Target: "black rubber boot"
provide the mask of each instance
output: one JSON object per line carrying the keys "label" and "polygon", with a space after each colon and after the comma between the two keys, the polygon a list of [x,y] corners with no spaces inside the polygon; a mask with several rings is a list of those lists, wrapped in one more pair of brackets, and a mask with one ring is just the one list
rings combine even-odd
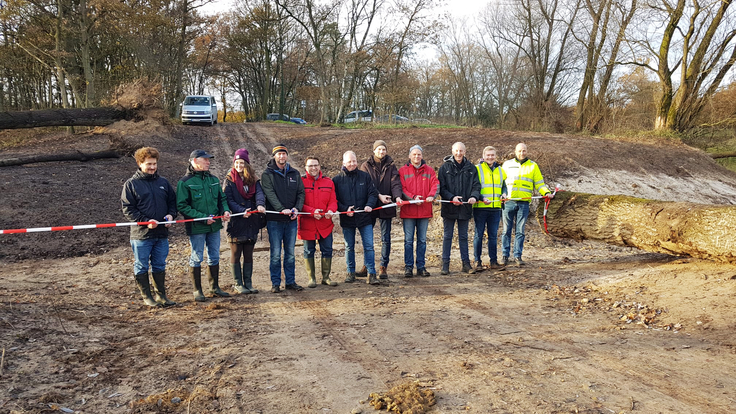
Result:
{"label": "black rubber boot", "polygon": [[305,266],[308,277],[309,277],[308,288],[314,288],[317,286],[315,273],[316,271],[315,264],[315,260],[312,256],[312,258],[304,258]]}
{"label": "black rubber boot", "polygon": [[322,279],[321,284],[326,285],[332,286],[336,286],[339,284],[335,281],[331,281],[330,276],[331,272],[332,258],[330,257],[321,257],[321,267]]}
{"label": "black rubber boot", "polygon": [[153,272],[152,275],[154,292],[155,294],[155,301],[160,304],[166,307],[176,305],[176,302],[169,300],[166,295],[165,282],[165,272]]}
{"label": "black rubber boot", "polygon": [[243,294],[249,294],[251,290],[249,290],[243,286],[243,277],[242,270],[240,262],[235,263],[231,263],[231,272],[233,276],[234,282],[233,288],[236,293]]}
{"label": "black rubber boot", "polygon": [[257,289],[253,288],[252,284],[253,262],[249,263],[243,263],[243,281],[244,287],[252,294],[256,294],[260,292]]}
{"label": "black rubber boot", "polygon": [[209,266],[210,281],[211,285],[210,293],[213,295],[223,297],[230,297],[231,295],[226,292],[221,290],[219,286],[219,264],[217,265],[213,265]]}
{"label": "black rubber boot", "polygon": [[201,267],[190,267],[189,272],[193,285],[195,289],[193,294],[195,301],[200,302],[205,302],[206,300],[202,290],[201,279]]}
{"label": "black rubber boot", "polygon": [[149,279],[148,273],[137,274],[135,277],[136,284],[141,294],[144,303],[148,306],[153,307],[160,306],[151,296],[150,284]]}

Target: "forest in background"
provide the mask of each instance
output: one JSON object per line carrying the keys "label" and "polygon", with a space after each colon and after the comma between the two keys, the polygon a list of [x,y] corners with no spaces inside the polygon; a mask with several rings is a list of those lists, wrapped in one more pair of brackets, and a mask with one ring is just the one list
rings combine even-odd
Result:
{"label": "forest in background", "polygon": [[[439,0],[241,0],[229,11],[206,17],[201,11],[209,0],[1,0],[0,5],[0,111],[104,106],[116,87],[139,78],[150,78],[161,84],[165,109],[175,118],[184,95],[210,93],[217,95],[224,121],[264,119],[266,113],[277,112],[302,116],[314,123],[340,122],[353,109],[372,109],[376,115],[395,114],[439,123],[521,130],[613,134],[653,130],[683,134],[702,148],[729,146],[736,118],[736,87],[733,66],[736,61],[736,19],[729,0],[541,0],[493,1],[474,15],[472,23],[447,16],[437,18]],[[420,48],[435,47],[437,59],[426,60]]]}

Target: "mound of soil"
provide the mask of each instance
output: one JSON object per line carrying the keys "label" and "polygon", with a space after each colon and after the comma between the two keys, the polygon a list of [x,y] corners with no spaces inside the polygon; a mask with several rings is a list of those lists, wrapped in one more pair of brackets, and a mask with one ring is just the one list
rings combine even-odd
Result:
{"label": "mound of soil", "polygon": [[[427,251],[429,278],[403,278],[403,236],[400,219],[394,220],[388,282],[378,286],[345,283],[344,240],[336,227],[332,278],[341,284],[278,294],[240,295],[194,303],[187,274],[189,247],[183,228],[173,226],[167,268],[167,295],[179,305],[163,310],[143,306],[134,284],[127,228],[0,235],[0,347],[5,354],[0,367],[0,408],[3,412],[182,413],[280,412],[365,413],[375,410],[364,397],[377,390],[391,390],[396,383],[405,387],[391,395],[392,401],[408,392],[424,410],[433,397],[432,412],[588,413],[631,412],[725,413],[736,411],[736,380],[731,373],[736,360],[732,315],[736,309],[736,266],[637,251],[631,248],[545,236],[535,221],[528,224],[524,255],[527,265],[469,275],[461,273],[457,245],[453,246],[450,276],[439,276],[441,224],[433,219]],[[549,184],[576,191],[678,201],[730,204],[736,199],[736,177],[699,151],[665,142],[645,143],[476,129],[345,130],[256,123],[202,127],[117,125],[122,134],[109,134],[104,131],[23,139],[2,147],[2,158],[48,151],[93,151],[109,148],[111,136],[121,136],[132,145],[153,145],[161,151],[160,173],[174,184],[185,173],[189,152],[200,147],[214,154],[213,173],[224,178],[236,148],[247,147],[256,172],[263,172],[273,146],[281,142],[289,148],[290,162],[301,171],[306,156],[318,155],[328,176],[340,171],[342,152],[351,148],[362,161],[370,156],[373,140],[384,139],[395,162],[405,163],[410,146],[421,144],[426,162],[437,169],[455,141],[464,141],[474,162],[486,145],[493,145],[507,158],[518,141],[526,142]],[[123,183],[137,169],[132,157],[85,162],[59,162],[0,168],[0,229],[123,222],[119,198]],[[264,233],[255,246],[253,283],[263,293],[270,288],[268,241]],[[229,247],[223,242],[220,286],[229,290]],[[297,260],[297,282],[305,286],[307,277],[301,260]],[[6,131],[0,140],[13,140]]]}

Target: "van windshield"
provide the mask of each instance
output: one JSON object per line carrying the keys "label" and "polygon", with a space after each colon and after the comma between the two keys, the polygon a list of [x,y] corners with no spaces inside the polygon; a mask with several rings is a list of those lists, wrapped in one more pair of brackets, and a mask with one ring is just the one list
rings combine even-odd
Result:
{"label": "van windshield", "polygon": [[191,96],[185,98],[184,105],[204,106],[208,106],[210,105],[209,98],[207,97],[191,97]]}

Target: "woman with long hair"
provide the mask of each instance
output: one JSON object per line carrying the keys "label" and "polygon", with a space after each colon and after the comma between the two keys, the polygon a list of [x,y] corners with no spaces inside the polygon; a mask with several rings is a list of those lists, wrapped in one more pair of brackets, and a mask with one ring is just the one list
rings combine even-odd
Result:
{"label": "woman with long hair", "polygon": [[[234,280],[234,291],[244,294],[258,293],[258,290],[253,288],[252,282],[253,264],[253,252],[257,236],[261,228],[265,227],[265,197],[260,184],[250,164],[248,150],[240,148],[235,152],[232,169],[227,175],[224,186],[224,190],[229,207],[233,214],[245,213],[245,215],[232,217],[227,226],[227,237],[230,244],[232,273]],[[241,267],[241,256],[244,258]]]}

